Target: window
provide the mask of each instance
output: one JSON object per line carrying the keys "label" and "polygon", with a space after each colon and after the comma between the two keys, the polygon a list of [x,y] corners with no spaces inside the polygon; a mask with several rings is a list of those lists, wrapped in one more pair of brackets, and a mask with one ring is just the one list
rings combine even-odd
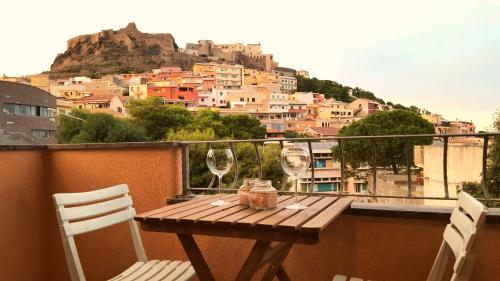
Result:
{"label": "window", "polygon": [[326,160],[315,160],[314,163],[314,167],[317,168],[325,168],[326,166]]}
{"label": "window", "polygon": [[255,102],[255,98],[252,98],[252,102]]}
{"label": "window", "polygon": [[244,102],[244,98],[240,98],[240,102]]}
{"label": "window", "polygon": [[204,98],[201,98],[201,102],[204,102]]}
{"label": "window", "polygon": [[3,112],[10,114],[14,114],[30,116],[51,117],[55,117],[55,109],[39,106],[28,105],[18,104],[4,104],[3,108]]}
{"label": "window", "polygon": [[53,130],[49,130],[33,129],[32,132],[32,136],[36,138],[55,138],[55,131]]}
{"label": "window", "polygon": [[223,92],[219,92],[221,93],[218,95],[223,96]]}
{"label": "window", "polygon": [[366,182],[364,183],[355,183],[356,192],[359,193],[366,193],[367,191],[367,184]]}

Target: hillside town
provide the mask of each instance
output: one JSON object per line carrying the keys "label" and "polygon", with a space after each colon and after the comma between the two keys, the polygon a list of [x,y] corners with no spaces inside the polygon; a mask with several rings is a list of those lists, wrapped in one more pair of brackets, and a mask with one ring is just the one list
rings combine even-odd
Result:
{"label": "hillside town", "polygon": [[[153,96],[161,98],[165,104],[174,104],[182,106],[193,112],[208,108],[219,111],[222,115],[237,114],[247,114],[256,117],[266,129],[268,138],[284,137],[290,132],[315,137],[327,137],[336,136],[339,130],[344,126],[381,110],[391,110],[393,106],[362,98],[357,98],[351,94],[353,101],[349,103],[327,98],[321,93],[297,91],[297,76],[309,78],[309,71],[280,67],[273,60],[273,55],[262,53],[260,44],[215,44],[209,40],[201,40],[196,44],[188,43],[184,49],[180,48],[179,51],[227,63],[210,62],[206,63],[195,63],[191,69],[183,69],[179,67],[163,67],[142,73],[118,74],[110,74],[95,78],[81,76],[64,79],[50,79],[50,74],[41,74],[22,77],[0,77],[0,81],[8,81],[28,84],[50,93],[56,98],[56,114],[69,114],[72,108],[84,109],[93,112],[103,112],[122,117],[128,117],[126,106],[130,99],[145,99]],[[447,120],[438,114],[424,113],[420,115],[433,124],[437,134],[474,133],[476,128],[472,122]],[[241,54],[263,63],[264,70],[248,68],[234,63],[236,57]]]}

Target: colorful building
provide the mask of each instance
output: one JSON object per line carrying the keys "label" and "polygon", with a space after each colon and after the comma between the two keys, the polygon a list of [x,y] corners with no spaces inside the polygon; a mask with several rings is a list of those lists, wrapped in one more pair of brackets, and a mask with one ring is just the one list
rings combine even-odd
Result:
{"label": "colorful building", "polygon": [[215,79],[215,86],[218,87],[228,88],[230,89],[241,88],[244,84],[244,70],[243,66],[239,65],[220,64],[212,63],[198,63],[193,66],[193,74],[211,77]]}

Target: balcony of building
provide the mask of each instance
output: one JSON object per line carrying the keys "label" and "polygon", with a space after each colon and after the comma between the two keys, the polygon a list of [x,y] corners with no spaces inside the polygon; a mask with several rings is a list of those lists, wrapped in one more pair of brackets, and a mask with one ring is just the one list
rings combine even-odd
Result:
{"label": "balcony of building", "polygon": [[[3,229],[0,233],[0,280],[41,280],[60,281],[69,279],[54,206],[50,195],[61,192],[82,192],[124,183],[128,183],[137,213],[164,206],[168,199],[186,193],[186,174],[182,172],[186,166],[186,144],[181,142],[160,142],[156,143],[128,143],[73,145],[0,146],[0,210],[3,215]],[[450,207],[363,203],[356,202],[322,233],[318,244],[294,246],[283,264],[293,280],[331,280],[334,275],[340,273],[372,280],[417,281],[425,280],[440,246],[443,231],[450,218]],[[111,228],[77,236],[76,240],[82,264],[88,280],[106,280],[130,266],[136,259],[128,225],[124,223]],[[217,280],[231,280],[244,261],[245,255],[252,248],[252,241],[239,239],[196,236],[200,247]],[[498,280],[500,275],[500,214],[494,209],[490,209],[471,280]],[[141,232],[146,251],[150,259],[188,260],[175,234]],[[449,281],[451,272],[451,263],[446,275]]]}

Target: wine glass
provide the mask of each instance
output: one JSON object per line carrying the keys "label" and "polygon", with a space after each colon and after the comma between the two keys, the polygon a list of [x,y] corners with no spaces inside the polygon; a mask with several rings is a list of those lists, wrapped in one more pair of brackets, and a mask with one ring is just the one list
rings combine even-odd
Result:
{"label": "wine glass", "polygon": [[294,203],[285,207],[285,208],[298,210],[299,209],[306,209],[307,207],[302,205],[298,203],[297,194],[298,190],[297,183],[298,179],[308,168],[311,162],[310,157],[309,151],[306,147],[292,146],[294,147],[283,148],[280,157],[282,167],[286,174],[290,176],[293,179],[295,187],[294,198]]}
{"label": "wine glass", "polygon": [[228,173],[232,166],[234,161],[234,158],[231,149],[209,149],[207,154],[206,161],[208,167],[212,174],[217,175],[219,180],[219,196],[218,200],[211,203],[211,205],[218,206],[224,205],[229,203],[222,199],[222,190],[221,181],[223,176]]}

